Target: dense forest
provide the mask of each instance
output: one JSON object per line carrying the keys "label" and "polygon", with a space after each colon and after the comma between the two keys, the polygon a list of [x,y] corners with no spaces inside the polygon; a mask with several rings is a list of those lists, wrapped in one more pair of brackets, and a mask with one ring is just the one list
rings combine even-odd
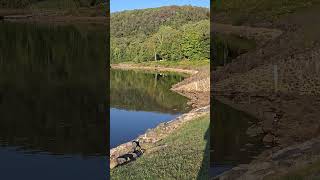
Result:
{"label": "dense forest", "polygon": [[0,7],[3,8],[26,8],[34,6],[44,6],[42,5],[49,7],[64,7],[68,8],[75,7],[88,7],[97,5],[101,3],[108,2],[105,0],[0,0]]}
{"label": "dense forest", "polygon": [[209,59],[210,49],[210,13],[209,9],[205,8],[189,6],[167,6],[165,7],[117,12],[111,14],[111,59],[112,63],[128,61],[140,62],[144,61],[165,60],[180,60],[184,59],[193,60]]}

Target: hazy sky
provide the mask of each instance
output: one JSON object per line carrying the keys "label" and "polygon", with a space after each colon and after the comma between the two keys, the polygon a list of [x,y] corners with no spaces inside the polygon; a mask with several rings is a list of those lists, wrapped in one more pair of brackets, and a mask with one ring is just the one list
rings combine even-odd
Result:
{"label": "hazy sky", "polygon": [[205,7],[209,8],[210,6],[210,0],[112,0],[109,2],[111,2],[110,6],[111,12],[114,12],[126,10],[139,9],[149,8],[156,7],[174,5],[189,5]]}

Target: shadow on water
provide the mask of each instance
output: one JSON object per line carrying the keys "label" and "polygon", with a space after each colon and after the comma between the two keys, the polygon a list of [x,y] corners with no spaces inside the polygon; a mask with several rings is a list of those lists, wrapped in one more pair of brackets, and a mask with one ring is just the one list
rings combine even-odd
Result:
{"label": "shadow on water", "polygon": [[219,66],[224,66],[232,62],[238,56],[246,53],[250,50],[255,49],[256,45],[255,41],[251,40],[235,35],[225,35],[217,33],[215,33],[213,40],[212,38],[213,49],[211,49],[213,53],[215,61],[214,60],[213,66],[214,64],[213,69],[217,68]]}
{"label": "shadow on water", "polygon": [[197,180],[209,179],[209,164],[210,160],[209,156],[210,144],[210,135],[209,130],[210,132],[210,128],[209,126],[204,136],[204,140],[207,142],[205,148],[202,162],[197,178]]}
{"label": "shadow on water", "polygon": [[[106,84],[106,61],[105,40],[106,35],[104,27],[43,24],[31,24],[5,22],[0,24],[0,159],[1,179],[103,179],[106,175],[106,159],[108,139],[107,135]],[[18,173],[13,173],[16,169],[20,169]]]}
{"label": "shadow on water", "polygon": [[253,160],[256,155],[257,155],[265,148],[262,142],[262,136],[251,137],[246,133],[248,128],[253,124],[257,122],[257,120],[251,116],[243,112],[237,110],[214,99],[213,98],[212,107],[212,120],[210,124],[210,130],[211,128],[210,137],[210,176],[216,176],[228,170],[237,165],[242,164],[246,164]]}

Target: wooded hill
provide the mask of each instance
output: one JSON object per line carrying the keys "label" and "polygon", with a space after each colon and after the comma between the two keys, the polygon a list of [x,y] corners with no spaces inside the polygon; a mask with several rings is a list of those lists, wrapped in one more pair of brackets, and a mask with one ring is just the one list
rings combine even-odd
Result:
{"label": "wooded hill", "polygon": [[108,2],[105,0],[0,0],[0,8],[27,8],[33,6],[37,6],[51,8],[57,7],[64,8],[88,7],[97,5],[101,3]]}
{"label": "wooded hill", "polygon": [[210,45],[210,22],[209,24],[210,14],[209,9],[205,8],[189,6],[167,6],[165,7],[117,12],[111,14],[111,60],[113,63],[117,62],[132,61],[139,62],[143,61],[160,60],[205,59],[209,59]]}

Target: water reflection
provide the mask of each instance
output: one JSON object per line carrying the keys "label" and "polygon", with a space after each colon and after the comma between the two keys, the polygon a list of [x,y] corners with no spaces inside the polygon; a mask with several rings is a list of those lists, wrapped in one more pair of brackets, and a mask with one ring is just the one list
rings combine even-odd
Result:
{"label": "water reflection", "polygon": [[232,62],[235,58],[242,54],[246,53],[250,50],[255,48],[256,44],[255,41],[234,35],[225,35],[216,33],[212,41],[213,47],[214,62],[213,65],[214,69],[215,68],[219,66],[223,66],[228,64]]}
{"label": "water reflection", "polygon": [[171,86],[183,80],[183,76],[176,74],[165,73],[167,74],[159,73],[148,73],[137,71],[127,71],[111,70],[110,79],[111,80],[110,93],[111,119],[110,123],[111,131],[111,148],[122,143],[132,140],[141,134],[145,132],[148,128],[152,128],[159,124],[159,123],[171,120],[180,114],[186,112],[191,108],[187,106],[188,99],[170,90]]}
{"label": "water reflection", "polygon": [[211,165],[210,173],[214,176],[219,174],[229,169],[238,164],[248,163],[264,148],[261,139],[263,137],[251,137],[245,133],[252,123],[256,122],[256,119],[240,111],[234,109],[214,99],[213,98],[212,107],[212,117],[213,121],[210,124],[211,133],[210,146],[211,153],[210,154],[210,167]]}
{"label": "water reflection", "polygon": [[[81,178],[81,174],[91,174],[93,179],[105,177],[105,161],[107,142],[106,131],[107,127],[106,100],[106,53],[105,49],[106,33],[104,27],[94,26],[59,25],[6,23],[1,22],[0,28],[0,147],[1,169],[9,166],[11,160],[20,159],[18,168],[26,168],[32,172],[38,169],[47,169],[46,173],[52,171],[60,178],[68,172],[61,170],[68,167],[81,168],[74,174],[67,177]],[[32,164],[33,168],[27,166],[28,162]],[[60,166],[57,171],[53,171],[56,166]],[[86,168],[86,172],[79,170]],[[42,178],[47,178],[44,173]],[[69,157],[62,159],[58,157]],[[27,175],[23,177],[29,179]]]}

